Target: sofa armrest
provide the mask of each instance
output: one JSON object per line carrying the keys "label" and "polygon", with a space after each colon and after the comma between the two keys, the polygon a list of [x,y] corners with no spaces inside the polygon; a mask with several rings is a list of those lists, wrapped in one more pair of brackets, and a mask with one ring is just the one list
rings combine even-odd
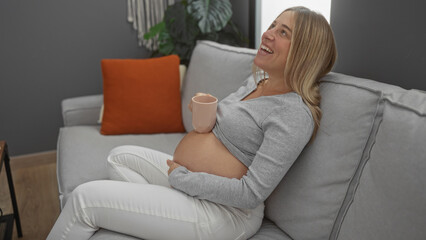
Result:
{"label": "sofa armrest", "polygon": [[103,94],[95,95],[86,96],[64,99],[61,104],[62,108],[62,113],[64,124],[64,126],[87,125],[95,125],[99,124],[98,122],[101,109],[103,102]]}

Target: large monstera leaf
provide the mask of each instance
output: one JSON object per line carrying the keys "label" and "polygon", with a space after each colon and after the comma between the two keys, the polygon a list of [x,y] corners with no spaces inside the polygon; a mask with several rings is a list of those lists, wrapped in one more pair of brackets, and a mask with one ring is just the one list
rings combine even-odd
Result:
{"label": "large monstera leaf", "polygon": [[188,3],[187,10],[194,18],[199,20],[198,25],[200,29],[203,34],[209,33],[215,31],[219,31],[223,29],[226,25],[232,16],[232,11],[231,4],[229,0],[189,0]]}

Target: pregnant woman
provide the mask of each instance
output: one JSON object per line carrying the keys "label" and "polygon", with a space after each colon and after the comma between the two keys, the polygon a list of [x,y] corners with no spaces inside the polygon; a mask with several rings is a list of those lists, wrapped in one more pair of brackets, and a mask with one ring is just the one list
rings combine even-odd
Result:
{"label": "pregnant woman", "polygon": [[[216,125],[211,132],[202,134],[193,131],[187,134],[178,145],[173,156],[149,149],[133,146],[123,146],[113,149],[108,158],[108,162],[111,180],[88,182],[77,187],[63,209],[48,238],[52,240],[65,239],[88,239],[100,228],[106,229],[145,239],[248,239],[259,230],[263,216],[264,202],[281,180],[309,141],[315,137],[321,117],[319,87],[318,80],[330,71],[335,61],[336,51],[333,34],[324,17],[303,7],[294,7],[281,13],[262,36],[262,43],[254,60],[255,78],[244,83],[238,90],[219,102]],[[253,80],[263,74],[261,81]]]}

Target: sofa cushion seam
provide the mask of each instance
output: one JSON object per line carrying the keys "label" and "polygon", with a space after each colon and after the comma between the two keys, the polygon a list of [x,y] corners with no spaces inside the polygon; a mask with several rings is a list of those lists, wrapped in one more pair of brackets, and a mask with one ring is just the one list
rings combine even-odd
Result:
{"label": "sofa cushion seam", "polygon": [[349,86],[354,87],[360,89],[361,89],[372,92],[381,96],[382,98],[383,93],[382,91],[372,88],[365,86],[358,85],[349,83],[343,82],[334,81],[333,79],[322,79],[321,78],[320,83],[331,83],[336,84]]}
{"label": "sofa cushion seam", "polygon": [[403,109],[409,111],[413,112],[422,117],[425,117],[426,115],[426,111],[425,113],[421,112],[414,108],[410,106],[408,106],[402,103],[395,101],[391,99],[387,98],[387,96],[383,99],[387,102],[392,105]]}
{"label": "sofa cushion seam", "polygon": [[350,181],[344,198],[342,202],[339,210],[335,219],[329,239],[337,239],[341,229],[341,227],[348,211],[353,202],[355,196],[355,192],[357,191],[364,167],[370,158],[370,153],[375,143],[376,136],[383,118],[384,102],[383,93],[381,93],[377,105],[369,135],[365,144],[363,150],[359,163]]}

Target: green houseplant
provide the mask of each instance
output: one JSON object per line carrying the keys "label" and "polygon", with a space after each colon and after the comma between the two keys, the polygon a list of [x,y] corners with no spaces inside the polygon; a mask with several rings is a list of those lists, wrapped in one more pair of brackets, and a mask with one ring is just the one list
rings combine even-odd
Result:
{"label": "green houseplant", "polygon": [[158,50],[154,51],[152,55],[165,55],[176,54],[181,58],[181,63],[187,65],[197,40],[210,40],[235,46],[247,46],[247,38],[245,38],[231,20],[232,12],[230,0],[183,0],[168,7],[164,16],[163,21],[152,27],[149,32],[144,35],[145,40],[158,37],[159,46]]}

